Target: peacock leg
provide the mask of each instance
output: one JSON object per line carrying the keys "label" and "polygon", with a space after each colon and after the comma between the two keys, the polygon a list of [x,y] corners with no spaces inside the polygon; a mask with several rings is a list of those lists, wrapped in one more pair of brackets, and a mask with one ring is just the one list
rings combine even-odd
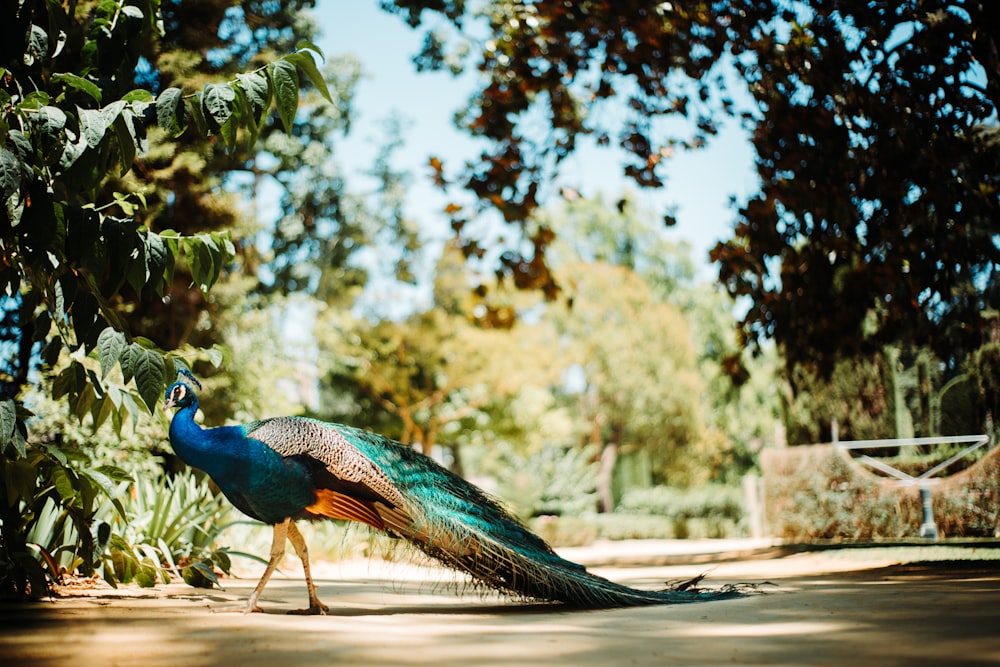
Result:
{"label": "peacock leg", "polygon": [[285,554],[285,545],[289,530],[290,520],[286,520],[273,526],[273,539],[268,564],[260,580],[248,601],[244,613],[263,612],[257,602],[271,576]]}
{"label": "peacock leg", "polygon": [[287,535],[302,563],[305,576],[309,599],[309,608],[290,612],[294,614],[324,614],[329,608],[318,599],[315,586],[311,575],[309,559],[307,546],[304,538],[293,521],[289,521]]}

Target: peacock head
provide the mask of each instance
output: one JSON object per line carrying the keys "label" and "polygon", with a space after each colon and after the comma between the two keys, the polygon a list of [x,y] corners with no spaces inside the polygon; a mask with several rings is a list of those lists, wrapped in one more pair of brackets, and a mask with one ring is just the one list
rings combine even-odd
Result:
{"label": "peacock head", "polygon": [[201,385],[188,370],[180,370],[178,373],[178,381],[169,387],[165,395],[164,411],[174,407],[182,408],[197,404],[197,396],[195,391],[195,387],[200,390]]}

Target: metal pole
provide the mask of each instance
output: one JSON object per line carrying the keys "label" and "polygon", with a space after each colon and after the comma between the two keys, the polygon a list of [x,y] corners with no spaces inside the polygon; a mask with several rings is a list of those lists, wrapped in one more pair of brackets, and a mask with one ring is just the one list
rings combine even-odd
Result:
{"label": "metal pole", "polygon": [[923,514],[923,522],[919,529],[919,536],[926,539],[933,540],[937,540],[939,536],[938,529],[934,521],[933,512],[932,496],[930,487],[926,485],[921,485],[919,490],[921,499]]}

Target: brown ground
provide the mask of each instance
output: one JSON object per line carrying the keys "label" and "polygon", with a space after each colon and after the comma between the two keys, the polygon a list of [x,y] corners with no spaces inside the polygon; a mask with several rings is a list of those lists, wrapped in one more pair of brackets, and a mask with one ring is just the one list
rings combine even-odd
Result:
{"label": "brown ground", "polygon": [[669,580],[688,578],[712,568],[707,583],[760,582],[764,593],[739,599],[686,605],[571,613],[554,606],[514,604],[492,596],[456,592],[441,570],[373,561],[318,565],[319,596],[332,607],[328,617],[305,617],[280,614],[305,604],[305,591],[293,557],[266,590],[262,604],[271,614],[227,613],[241,607],[256,580],[226,580],[224,591],[207,591],[176,584],[149,589],[86,590],[45,602],[0,604],[0,665],[80,665],[164,667],[302,667],[338,665],[572,665],[893,665],[920,666],[1000,664],[1000,560],[924,562],[898,566],[898,560],[926,560],[930,549],[874,549],[802,553],[760,548],[739,554],[712,547],[705,553],[673,543],[640,542],[563,551],[567,557],[589,564],[596,573],[634,586],[654,588]]}

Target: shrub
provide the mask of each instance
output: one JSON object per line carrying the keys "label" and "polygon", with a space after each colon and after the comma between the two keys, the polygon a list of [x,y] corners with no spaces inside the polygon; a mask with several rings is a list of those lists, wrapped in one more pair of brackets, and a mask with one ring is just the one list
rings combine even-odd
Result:
{"label": "shrub", "polygon": [[[918,487],[905,486],[873,474],[852,462],[847,453],[829,444],[763,451],[761,460],[764,488],[765,520],[770,534],[794,540],[835,539],[866,540],[917,537],[922,520],[922,508]],[[935,521],[942,536],[995,537],[1000,529],[1000,450],[995,449],[973,466],[956,475],[943,479],[932,487],[933,509]]]}

